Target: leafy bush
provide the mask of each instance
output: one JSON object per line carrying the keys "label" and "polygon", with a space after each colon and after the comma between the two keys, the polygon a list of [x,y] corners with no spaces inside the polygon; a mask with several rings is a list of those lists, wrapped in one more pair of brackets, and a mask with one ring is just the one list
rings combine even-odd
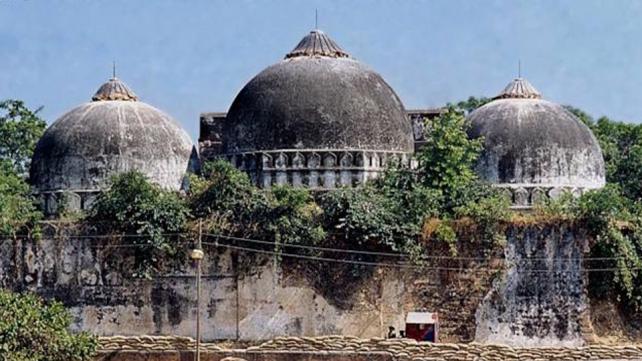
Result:
{"label": "leafy bush", "polygon": [[221,160],[218,160],[205,164],[203,168],[204,179],[193,183],[190,193],[191,202],[193,213],[197,217],[209,215],[216,212],[223,212],[227,214],[238,216],[245,211],[254,200],[258,191],[253,185],[246,173],[240,171],[227,161]]}
{"label": "leafy bush", "polygon": [[307,189],[294,188],[290,186],[275,187],[268,191],[269,206],[263,229],[263,237],[272,240],[278,244],[305,244],[312,245],[320,243],[324,239],[326,235],[321,223],[322,210],[316,203]]}
{"label": "leafy bush", "polygon": [[36,296],[29,294],[16,294],[0,289],[0,361],[87,361],[92,360],[97,348],[97,342],[96,338],[86,333],[72,334],[69,330],[71,317],[61,304],[57,302],[46,303]]}
{"label": "leafy bush", "polygon": [[471,96],[467,100],[456,103],[456,108],[463,111],[467,114],[484,105],[493,100],[491,98],[483,97],[479,98]]}
{"label": "leafy bush", "polygon": [[609,185],[601,190],[588,192],[577,201],[576,210],[576,217],[596,240],[591,250],[589,258],[603,259],[598,262],[593,262],[588,266],[592,268],[605,269],[614,269],[614,271],[596,272],[590,274],[589,285],[593,294],[613,294],[637,311],[642,311],[642,281],[641,277],[642,257],[642,230],[641,213],[634,210],[629,200],[622,196],[619,186]]}
{"label": "leafy bush", "polygon": [[178,194],[163,190],[159,187],[150,183],[144,175],[139,172],[133,171],[115,176],[112,180],[111,188],[100,194],[90,210],[89,219],[102,234],[104,232],[123,235],[122,242],[134,245],[134,252],[137,268],[133,275],[141,277],[150,277],[151,273],[163,268],[165,261],[174,257],[182,257],[182,249],[171,234],[183,231],[189,214],[189,210],[184,201]]}
{"label": "leafy bush", "polygon": [[339,241],[344,242],[352,249],[373,249],[378,248],[382,245],[386,245],[398,251],[400,247],[396,243],[401,233],[404,233],[403,225],[399,221],[399,215],[395,214],[392,200],[379,192],[374,186],[365,186],[361,188],[344,188],[323,194],[319,200],[321,207],[324,211],[324,222],[327,229],[332,229],[332,232]]}
{"label": "leafy bush", "polygon": [[321,224],[321,211],[307,189],[298,189],[288,186],[283,186],[262,190],[255,187],[245,173],[232,166],[228,161],[217,160],[204,166],[206,179],[197,180],[197,188],[192,187],[190,194],[190,205],[195,215],[206,219],[207,231],[228,236],[244,237],[284,244],[316,244],[326,236]]}
{"label": "leafy bush", "polygon": [[0,231],[3,235],[10,234],[14,235],[30,225],[35,226],[35,222],[43,217],[35,205],[35,201],[30,192],[30,187],[21,177],[16,174],[12,165],[6,161],[0,161]]}

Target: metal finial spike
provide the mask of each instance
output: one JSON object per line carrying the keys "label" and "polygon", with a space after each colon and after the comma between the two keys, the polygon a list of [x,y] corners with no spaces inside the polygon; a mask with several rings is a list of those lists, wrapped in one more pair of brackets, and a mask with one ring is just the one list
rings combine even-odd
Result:
{"label": "metal finial spike", "polygon": [[521,59],[518,59],[518,78],[521,78]]}
{"label": "metal finial spike", "polygon": [[112,76],[115,80],[116,76],[116,63],[114,59],[113,63],[113,67],[112,71],[113,73],[112,75],[114,76]]}
{"label": "metal finial spike", "polygon": [[318,9],[315,9],[315,30],[318,30]]}

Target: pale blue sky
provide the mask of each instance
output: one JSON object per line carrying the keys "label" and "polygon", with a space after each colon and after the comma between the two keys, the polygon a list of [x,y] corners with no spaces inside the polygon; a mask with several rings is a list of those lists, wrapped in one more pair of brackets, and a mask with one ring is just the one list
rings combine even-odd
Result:
{"label": "pale blue sky", "polygon": [[559,1],[459,1],[447,0],[417,1],[284,0],[274,1],[208,1],[172,0],[72,1],[0,0],[0,98],[23,98],[31,107],[44,106],[42,114],[50,123],[72,107],[89,99],[100,84],[110,77],[112,59],[118,62],[118,75],[145,101],[167,112],[181,122],[195,141],[198,133],[198,114],[205,111],[226,111],[241,87],[260,70],[282,58],[314,25],[314,9],[319,9],[319,27],[356,58],[376,69],[396,90],[408,108],[438,106],[474,95],[493,96],[516,75],[518,58],[522,60],[523,75],[550,100],[579,107],[595,116],[606,115],[619,120],[641,122],[642,116],[642,1]]}

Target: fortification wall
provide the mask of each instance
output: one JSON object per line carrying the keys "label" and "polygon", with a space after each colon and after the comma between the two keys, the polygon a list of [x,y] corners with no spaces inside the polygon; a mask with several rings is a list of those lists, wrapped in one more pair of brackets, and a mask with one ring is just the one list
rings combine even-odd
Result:
{"label": "fortification wall", "polygon": [[[503,260],[487,262],[458,261],[459,268],[347,268],[335,263],[317,263],[306,261],[278,263],[273,259],[209,247],[205,251],[201,315],[203,340],[266,340],[281,336],[351,335],[366,338],[384,336],[390,326],[402,329],[406,312],[422,309],[440,313],[440,340],[444,342],[472,342],[476,336],[480,341],[509,342],[514,339],[527,344],[578,344],[583,341],[579,326],[584,308],[583,281],[576,268],[564,265],[581,256],[584,240],[565,228],[527,227],[509,232],[506,253],[507,272],[488,269],[502,266]],[[120,248],[110,247],[104,239],[71,238],[67,235],[57,236],[46,232],[42,240],[17,239],[0,241],[0,286],[18,291],[33,291],[47,298],[61,300],[73,313],[73,327],[103,336],[144,334],[194,336],[196,315],[194,268],[187,260],[173,270],[149,280],[131,278],[134,259]],[[536,265],[512,262],[535,254],[555,257],[554,261],[540,265],[545,274],[523,272],[524,268]],[[527,289],[537,284],[539,288],[534,297],[521,297],[515,290]],[[568,325],[563,332],[556,332],[560,323]],[[363,275],[356,278],[352,275],[356,270]],[[570,284],[573,291],[561,292]],[[498,280],[489,293],[493,278]],[[544,325],[535,321],[544,318]],[[480,311],[479,304],[486,297]]]}
{"label": "fortification wall", "polygon": [[476,340],[482,342],[529,346],[547,345],[578,346],[584,343],[583,332],[587,331],[584,326],[589,320],[586,290],[587,280],[586,273],[582,271],[583,256],[588,250],[588,239],[580,235],[572,228],[564,226],[556,227],[538,227],[512,228],[508,230],[508,243],[505,249],[505,270],[500,277],[496,278],[493,286],[477,310],[477,319]]}

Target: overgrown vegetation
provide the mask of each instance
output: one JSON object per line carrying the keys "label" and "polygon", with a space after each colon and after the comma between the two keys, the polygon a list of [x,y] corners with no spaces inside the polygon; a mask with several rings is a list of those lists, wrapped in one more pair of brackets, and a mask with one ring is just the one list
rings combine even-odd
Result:
{"label": "overgrown vegetation", "polygon": [[111,188],[98,196],[88,216],[88,221],[98,234],[112,234],[123,243],[134,246],[131,250],[135,259],[135,267],[133,275],[140,277],[150,277],[153,272],[163,269],[166,263],[177,258],[182,258],[184,249],[179,241],[177,233],[182,232],[185,228],[189,214],[189,210],[184,200],[176,193],[163,190],[159,187],[150,183],[141,173],[133,171],[116,176],[112,179]]}
{"label": "overgrown vegetation", "polygon": [[197,217],[204,219],[207,231],[213,234],[267,241],[279,244],[303,244],[314,245],[325,239],[325,232],[321,224],[321,211],[308,190],[284,186],[276,187],[266,190],[255,187],[246,174],[238,170],[226,161],[218,160],[204,166],[204,178],[192,176],[191,187],[188,198],[193,214]]}
{"label": "overgrown vegetation", "polygon": [[97,348],[97,339],[86,333],[73,334],[68,330],[71,323],[71,316],[59,302],[48,303],[31,294],[16,294],[0,289],[0,361],[87,361],[92,360]]}
{"label": "overgrown vegetation", "polygon": [[46,124],[37,114],[40,109],[31,110],[20,100],[5,100],[0,103],[0,232],[4,235],[15,235],[19,233],[39,233],[36,223],[42,216],[30,191],[30,187],[26,180],[31,158],[37,142],[44,132]]}

